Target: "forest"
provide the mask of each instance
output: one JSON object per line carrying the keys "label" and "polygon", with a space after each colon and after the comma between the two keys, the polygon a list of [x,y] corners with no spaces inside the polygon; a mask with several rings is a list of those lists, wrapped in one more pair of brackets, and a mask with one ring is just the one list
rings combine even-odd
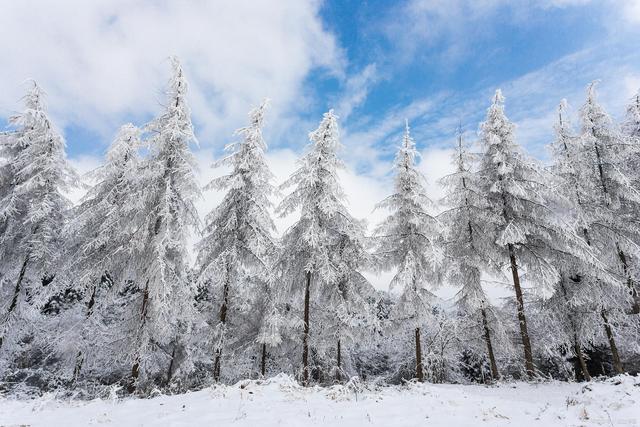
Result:
{"label": "forest", "polygon": [[[156,391],[173,393],[287,373],[304,385],[343,383],[354,377],[390,385],[410,381],[441,383],[491,383],[508,379],[588,381],[595,377],[640,372],[640,92],[629,101],[624,118],[615,121],[598,102],[595,83],[591,83],[575,118],[564,100],[559,100],[549,165],[529,156],[516,139],[515,127],[505,114],[505,97],[497,90],[473,139],[458,132],[452,159],[456,172],[428,184],[419,169],[420,155],[407,123],[393,163],[393,192],[377,205],[387,218],[370,226],[352,215],[337,173],[344,168],[338,118],[331,109],[322,117],[291,177],[278,184],[266,159],[267,146],[262,133],[268,102],[252,110],[215,166],[230,172],[199,188],[191,146],[196,140],[187,101],[188,83],[180,62],[174,57],[161,112],[146,125],[124,124],[118,131],[101,166],[90,174],[91,184],[81,202],[74,204],[66,197],[71,188],[87,185],[66,159],[64,139],[47,114],[43,90],[34,82],[24,97],[22,111],[12,116],[0,139],[0,392],[31,396],[58,389],[89,399],[111,388],[121,395],[148,395]],[[211,190],[224,191],[223,201],[202,219],[194,204]],[[366,272],[391,272],[390,292],[375,289],[367,279]],[[442,300],[433,292],[445,284],[458,290],[453,300]],[[273,218],[292,215],[296,220],[287,230],[277,230]],[[440,184],[446,190],[443,200],[430,200],[427,187]],[[489,298],[491,287],[509,287],[510,298]],[[199,241],[193,249],[189,242],[194,234]]]}

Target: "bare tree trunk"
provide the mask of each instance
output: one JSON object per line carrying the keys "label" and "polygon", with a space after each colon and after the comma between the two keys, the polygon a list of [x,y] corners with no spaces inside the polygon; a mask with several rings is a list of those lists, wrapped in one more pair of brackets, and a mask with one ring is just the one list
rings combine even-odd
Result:
{"label": "bare tree trunk", "polygon": [[262,346],[261,365],[261,375],[264,379],[266,372],[266,359],[267,355],[266,348],[266,343],[263,343]]}
{"label": "bare tree trunk", "polygon": [[[140,369],[140,355],[138,354],[135,359],[131,371],[131,380],[129,385],[127,389],[129,393],[135,393],[137,386],[137,381],[139,377]],[[147,312],[149,297],[149,281],[147,280],[143,294],[143,298],[140,317],[141,321],[140,329],[142,329],[146,322]]]}
{"label": "bare tree trunk", "polygon": [[579,364],[583,375],[583,378],[587,381],[591,381],[592,379],[587,367],[582,350],[582,347],[578,339],[577,333],[574,333],[574,351],[578,359]]}
{"label": "bare tree trunk", "polygon": [[311,272],[306,272],[306,280],[304,302],[304,322],[303,345],[303,352],[302,356],[303,368],[303,381],[304,385],[309,385],[309,362],[308,358],[309,354],[308,340],[310,327],[309,322],[310,296]]}
{"label": "bare tree trunk", "polygon": [[612,355],[612,363],[615,370],[618,375],[624,373],[624,372],[617,348],[614,335],[605,310],[601,310],[601,316],[604,322],[605,331],[609,342]]}
{"label": "bare tree trunk", "polygon": [[336,382],[340,383],[342,380],[341,369],[342,371],[341,364],[341,341],[339,337],[337,340],[337,363],[336,378]]}
{"label": "bare tree trunk", "polygon": [[224,285],[223,292],[223,300],[219,316],[219,320],[222,325],[222,336],[221,336],[217,347],[215,351],[214,371],[213,373],[215,382],[218,382],[220,377],[220,370],[223,342],[227,318],[228,305],[229,291],[229,283],[228,278]]}
{"label": "bare tree trunk", "polygon": [[523,296],[520,281],[514,248],[512,244],[508,244],[511,268],[516,296],[517,309],[517,313],[524,350],[525,362],[525,368],[528,376],[531,380],[535,374],[532,354],[532,350],[525,317]]}
{"label": "bare tree trunk", "polygon": [[631,310],[629,314],[636,314],[640,313],[640,297],[633,281],[629,272],[628,262],[625,254],[623,250],[616,244],[619,259],[623,268],[623,272],[627,278],[627,285],[632,298],[632,305]]}
{"label": "bare tree trunk", "polygon": [[[76,364],[74,370],[73,379],[75,382],[78,378],[81,371],[84,360],[84,355],[82,351],[83,350],[79,350],[76,357]],[[87,311],[85,315],[85,321],[91,317],[93,311],[93,307],[95,304],[95,299],[97,288],[97,286],[95,286],[92,291],[92,293],[89,301],[87,304]]]}
{"label": "bare tree trunk", "polygon": [[[14,291],[14,294],[11,303],[5,316],[5,322],[8,321],[11,314],[16,308],[21,288],[21,285],[25,275],[28,264],[29,259],[29,255],[27,255],[24,261],[19,274]],[[4,340],[4,336],[0,336],[0,348],[1,348]]]}
{"label": "bare tree trunk", "polygon": [[170,363],[168,369],[167,380],[167,384],[168,386],[171,382],[173,375],[173,371],[175,362],[175,358],[176,350],[178,346],[178,344],[177,340],[176,340],[173,346]]}
{"label": "bare tree trunk", "polygon": [[[583,355],[582,348],[578,335],[578,332],[575,320],[570,308],[567,308],[567,315],[573,332],[574,344],[574,353],[578,360],[581,371],[585,380],[590,382],[591,377],[589,372]],[[560,284],[563,295],[568,307],[569,304],[568,296],[565,285],[565,276],[562,274]],[[585,235],[587,235],[586,228],[585,230]],[[579,279],[573,279],[574,281]]]}
{"label": "bare tree trunk", "polygon": [[424,376],[422,358],[421,343],[420,328],[415,328],[415,339],[416,361],[416,377],[420,382],[424,382]]}
{"label": "bare tree trunk", "polygon": [[485,308],[482,308],[481,310],[484,332],[484,336],[487,348],[490,364],[491,371],[493,380],[498,380],[500,377],[493,349],[489,327]]}

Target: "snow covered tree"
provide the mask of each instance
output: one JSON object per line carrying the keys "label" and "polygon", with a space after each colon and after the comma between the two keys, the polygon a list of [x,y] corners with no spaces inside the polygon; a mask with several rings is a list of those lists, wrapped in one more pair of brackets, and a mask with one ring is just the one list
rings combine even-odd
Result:
{"label": "snow covered tree", "polygon": [[625,135],[636,138],[640,138],[640,89],[638,92],[632,99],[628,106],[627,106],[625,119],[622,125],[622,130]]}
{"label": "snow covered tree", "polygon": [[268,313],[264,313],[264,319],[257,340],[261,347],[261,371],[264,376],[267,346],[277,345],[280,339],[275,316],[277,317],[272,268],[278,246],[273,236],[276,229],[270,214],[272,207],[271,198],[278,192],[272,184],[274,177],[266,162],[265,155],[266,145],[262,136],[262,128],[267,101],[249,113],[250,124],[236,131],[242,140],[231,144],[225,148],[230,154],[214,166],[231,166],[230,174],[214,179],[206,188],[227,191],[223,201],[207,215],[203,238],[198,245],[198,265],[200,281],[211,285],[210,293],[222,293],[214,345],[214,381],[220,380],[221,359],[227,327],[229,306],[248,306],[254,293],[266,293]]}
{"label": "snow covered tree", "polygon": [[624,137],[615,127],[611,118],[596,100],[595,81],[588,86],[587,100],[580,111],[582,127],[580,159],[586,169],[581,183],[584,188],[583,192],[591,197],[587,202],[598,211],[593,215],[598,218],[598,224],[593,226],[609,228],[607,235],[598,240],[600,252],[609,259],[610,265],[619,265],[626,279],[632,301],[631,312],[636,313],[640,312],[640,300],[633,277],[640,254],[640,248],[637,243],[640,239],[640,229],[638,225],[638,213],[640,209],[640,192],[626,167],[630,160],[638,158],[637,146],[627,144]]}
{"label": "snow covered tree", "polygon": [[486,249],[494,243],[487,240],[487,231],[496,225],[490,222],[491,218],[486,215],[487,201],[480,191],[478,176],[472,169],[480,155],[473,152],[463,142],[462,134],[459,132],[457,140],[458,144],[453,157],[457,171],[442,178],[441,182],[448,191],[442,201],[446,208],[438,217],[444,227],[444,243],[445,255],[443,268],[445,279],[451,285],[462,285],[456,297],[456,305],[462,318],[481,327],[490,366],[492,378],[496,381],[500,377],[496,360],[492,338],[491,325],[498,321],[481,284],[482,273],[495,277],[502,275],[500,263],[490,257],[492,252]]}
{"label": "snow covered tree", "polygon": [[[331,110],[325,114],[318,128],[309,135],[310,143],[307,152],[299,162],[300,166],[284,184],[281,188],[295,187],[278,206],[277,211],[282,217],[300,209],[300,219],[286,231],[282,239],[282,248],[279,263],[282,275],[292,298],[297,298],[302,290],[303,296],[302,378],[305,384],[309,383],[310,370],[309,357],[311,322],[311,304],[314,303],[314,315],[319,332],[323,329],[333,335],[336,345],[336,376],[339,381],[342,368],[342,341],[365,324],[367,306],[364,302],[366,294],[372,288],[358,270],[369,263],[369,255],[366,249],[365,228],[363,223],[354,219],[349,213],[345,205],[345,196],[337,176],[338,170],[344,167],[337,155],[340,146],[337,118]],[[320,346],[315,346],[316,350],[321,350]]]}
{"label": "snow covered tree", "polygon": [[542,289],[551,287],[558,279],[558,272],[553,262],[557,255],[565,252],[573,254],[581,259],[589,259],[590,251],[587,245],[576,235],[574,230],[556,214],[553,208],[559,197],[553,186],[549,176],[537,163],[526,158],[515,141],[514,126],[507,118],[504,112],[504,98],[498,89],[488,110],[486,121],[481,126],[481,142],[484,148],[479,171],[479,192],[486,200],[487,206],[483,215],[487,224],[492,224],[492,228],[486,230],[488,242],[494,242],[485,248],[494,260],[507,260],[512,276],[516,300],[516,308],[521,339],[524,351],[525,371],[530,378],[534,375],[534,367],[530,336],[527,326],[521,282],[521,267],[526,273],[527,279]]}
{"label": "snow covered tree", "polygon": [[421,382],[424,378],[421,342],[421,329],[431,318],[434,296],[426,287],[433,287],[438,281],[438,267],[442,259],[442,253],[437,241],[441,232],[441,225],[429,212],[432,203],[425,191],[426,180],[415,165],[418,154],[407,123],[402,143],[395,158],[394,165],[395,171],[394,186],[395,192],[378,204],[377,208],[388,209],[391,213],[375,230],[376,248],[374,254],[382,270],[398,269],[390,284],[390,289],[400,288],[401,294],[392,314],[393,321],[411,329],[415,340],[416,377]]}
{"label": "snow covered tree", "polygon": [[171,58],[172,74],[168,87],[166,111],[144,127],[148,137],[149,154],[139,169],[143,208],[142,221],[137,226],[132,244],[136,251],[136,271],[135,280],[142,289],[140,307],[135,329],[136,337],[132,341],[128,352],[133,360],[130,390],[134,392],[141,370],[158,373],[161,364],[168,363],[167,372],[164,382],[168,384],[179,367],[175,355],[183,353],[181,341],[192,313],[195,287],[188,279],[188,256],[187,239],[191,231],[200,225],[194,202],[201,194],[194,175],[195,162],[188,145],[195,140],[186,97],[188,86],[182,67],[176,58]]}
{"label": "snow covered tree", "polygon": [[84,296],[85,310],[78,322],[82,326],[73,328],[79,335],[68,331],[65,335],[75,337],[72,344],[78,348],[73,378],[78,378],[88,349],[95,353],[102,337],[91,327],[96,326],[90,321],[101,289],[125,282],[133,278],[135,265],[133,258],[136,254],[131,244],[144,207],[142,203],[139,172],[140,160],[138,153],[140,146],[140,130],[130,123],[121,127],[107,154],[105,164],[92,173],[92,178],[98,181],[82,199],[80,205],[73,209],[70,220],[65,229],[66,241],[63,284],[67,283]]}
{"label": "snow covered tree", "polygon": [[58,271],[58,257],[62,243],[61,232],[70,203],[64,195],[76,181],[76,175],[65,158],[65,144],[61,135],[56,131],[47,114],[44,102],[44,91],[35,83],[24,98],[25,107],[24,111],[10,118],[10,124],[16,129],[2,136],[0,156],[5,159],[0,170],[2,184],[0,206],[0,267],[3,277],[5,290],[0,315],[0,346],[9,342],[13,347],[23,331],[17,323],[28,324],[30,316],[30,304],[39,305],[39,296],[44,286],[51,282]]}

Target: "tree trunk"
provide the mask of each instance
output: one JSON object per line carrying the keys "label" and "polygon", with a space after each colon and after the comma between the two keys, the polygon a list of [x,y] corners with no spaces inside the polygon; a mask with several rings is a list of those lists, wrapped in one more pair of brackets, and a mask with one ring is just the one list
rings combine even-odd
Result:
{"label": "tree trunk", "polygon": [[167,380],[167,384],[168,386],[171,382],[173,375],[173,370],[175,362],[175,356],[176,350],[178,346],[177,340],[174,344],[174,345],[172,350],[170,363],[168,369]]}
{"label": "tree trunk", "polygon": [[309,385],[309,362],[308,358],[309,354],[308,340],[310,327],[309,322],[310,296],[311,272],[306,272],[306,280],[304,302],[304,320],[303,345],[303,352],[302,356],[303,368],[303,381],[304,385]]}
{"label": "tree trunk", "polygon": [[[128,392],[132,394],[136,391],[137,385],[137,381],[139,377],[140,369],[140,355],[138,354],[135,358],[132,368],[131,373],[131,379],[130,383],[128,387]],[[143,293],[143,298],[140,317],[141,321],[140,328],[144,327],[146,321],[148,304],[149,298],[149,281],[147,281]]]}
{"label": "tree trunk", "polygon": [[424,378],[421,345],[420,328],[415,328],[415,339],[416,361],[416,377],[419,382],[423,382]]}
{"label": "tree trunk", "polygon": [[591,381],[591,376],[588,370],[584,357],[581,346],[576,333],[574,333],[574,351],[578,359],[579,364],[583,375],[583,378],[587,381]]}
{"label": "tree trunk", "polygon": [[629,269],[627,260],[626,255],[622,249],[616,243],[619,258],[622,265],[624,274],[627,278],[627,285],[632,298],[632,305],[631,310],[629,314],[636,314],[640,313],[640,297],[638,294],[637,290],[629,272]]}
{"label": "tree trunk", "polygon": [[261,375],[264,379],[266,372],[266,359],[267,355],[266,348],[266,343],[263,343],[262,346],[261,365]]}
{"label": "tree trunk", "polygon": [[487,348],[490,364],[491,371],[493,380],[498,380],[500,377],[495,357],[491,340],[490,331],[489,327],[485,308],[482,308],[481,310],[484,332],[484,336]]}
{"label": "tree trunk", "polygon": [[[76,364],[74,370],[73,379],[75,382],[78,378],[81,371],[84,360],[84,355],[82,351],[83,350],[79,350],[76,357]],[[93,307],[95,304],[95,298],[97,287],[94,287],[91,295],[90,299],[87,304],[87,311],[85,317],[85,321],[91,317],[93,311]]]}
{"label": "tree trunk", "polygon": [[610,323],[609,323],[607,314],[605,310],[601,310],[601,316],[604,322],[605,329],[609,342],[612,355],[612,363],[615,370],[617,374],[621,374],[625,372],[622,366],[616,344],[615,339]]}
{"label": "tree trunk", "polygon": [[[14,310],[16,308],[21,288],[21,285],[25,275],[28,264],[29,259],[29,255],[27,255],[24,261],[19,274],[16,284],[12,300],[5,317],[5,322],[8,321],[11,314]],[[4,340],[4,336],[0,336],[0,348],[1,348]]]}
{"label": "tree trunk", "polygon": [[342,380],[341,369],[342,371],[341,364],[341,341],[339,337],[337,340],[337,363],[336,378],[336,382],[340,383]]}
{"label": "tree trunk", "polygon": [[220,370],[222,350],[226,324],[227,318],[228,305],[229,291],[229,282],[227,277],[223,290],[223,300],[219,316],[219,320],[222,326],[221,336],[217,347],[215,351],[214,371],[213,373],[215,382],[218,382],[220,378]]}
{"label": "tree trunk", "polygon": [[515,293],[516,293],[517,313],[524,350],[525,362],[525,367],[527,374],[530,379],[533,378],[535,372],[532,355],[532,350],[525,317],[523,296],[521,288],[515,252],[513,244],[508,244],[509,254]]}
{"label": "tree trunk", "polygon": [[[574,342],[574,353],[578,360],[581,371],[583,376],[586,381],[590,381],[591,377],[585,362],[580,341],[578,336],[578,332],[575,320],[570,308],[567,308],[567,315],[573,332]],[[569,306],[569,301],[565,285],[565,276],[562,274],[560,284],[567,307]],[[574,282],[580,279],[572,279]],[[585,236],[587,233],[585,228],[585,230]]]}

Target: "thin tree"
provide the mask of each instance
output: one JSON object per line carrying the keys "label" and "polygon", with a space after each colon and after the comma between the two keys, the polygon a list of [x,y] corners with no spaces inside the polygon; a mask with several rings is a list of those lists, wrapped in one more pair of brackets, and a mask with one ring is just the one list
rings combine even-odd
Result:
{"label": "thin tree", "polygon": [[497,90],[485,121],[481,126],[481,141],[484,151],[480,162],[479,177],[479,193],[486,199],[487,205],[483,216],[487,224],[492,224],[492,228],[486,230],[488,242],[494,242],[485,248],[494,260],[507,260],[512,275],[517,317],[524,354],[524,369],[530,379],[535,373],[532,348],[525,312],[525,301],[521,281],[521,273],[525,271],[528,279],[540,289],[549,289],[556,283],[559,273],[553,261],[560,254],[570,253],[581,259],[588,258],[590,251],[584,241],[577,236],[573,227],[558,218],[554,203],[559,197],[547,172],[534,161],[526,158],[515,140],[514,126],[504,114],[504,98],[501,91]]}
{"label": "thin tree", "polygon": [[449,284],[460,286],[460,290],[456,296],[456,307],[464,314],[464,318],[474,319],[481,329],[487,352],[492,377],[495,381],[500,378],[492,338],[491,324],[496,317],[481,284],[482,273],[496,277],[501,275],[500,264],[490,257],[491,252],[486,249],[493,244],[486,240],[487,230],[493,227],[485,213],[487,202],[480,191],[479,176],[472,171],[480,155],[471,151],[464,143],[462,133],[458,130],[457,145],[453,158],[456,165],[456,171],[440,180],[447,190],[442,202],[447,207],[438,217],[444,227],[444,246],[445,252],[444,275]]}
{"label": "thin tree", "polygon": [[100,288],[106,286],[110,289],[115,282],[119,284],[132,279],[135,265],[132,259],[134,249],[131,244],[136,225],[140,223],[142,209],[139,176],[140,159],[138,152],[140,145],[140,130],[130,123],[121,127],[106,155],[106,163],[94,171],[91,177],[98,182],[91,187],[78,206],[72,210],[69,223],[64,227],[66,236],[63,286],[71,286],[83,295],[86,306],[84,318],[76,328],[82,331],[76,339],[78,348],[73,377],[77,379],[84,363],[87,350],[93,348],[94,355],[102,337],[99,332],[91,329],[95,325],[89,321],[93,314]]}
{"label": "thin tree", "polygon": [[[232,169],[230,174],[214,179],[206,189],[228,190],[220,205],[207,215],[203,238],[198,245],[198,263],[200,282],[212,284],[211,292],[222,292],[221,305],[219,311],[214,349],[213,379],[219,382],[222,355],[228,320],[229,309],[234,301],[246,306],[252,294],[263,290],[272,296],[271,288],[273,284],[271,270],[277,247],[273,235],[276,230],[270,212],[273,207],[271,199],[278,192],[272,184],[274,177],[266,163],[265,152],[267,147],[262,135],[262,128],[267,104],[266,100],[262,105],[249,113],[250,124],[236,131],[242,140],[228,145],[226,149],[230,154],[218,162],[215,166],[229,165]],[[279,341],[276,337],[261,340],[262,349],[261,363],[263,376],[266,356],[266,344],[273,345]],[[270,311],[275,310],[275,304],[269,304]]]}
{"label": "thin tree", "polygon": [[[188,279],[188,255],[187,240],[191,231],[200,225],[194,202],[201,194],[194,175],[195,162],[188,146],[195,140],[186,97],[188,86],[180,61],[171,57],[172,74],[167,91],[167,102],[164,113],[148,124],[145,129],[148,136],[149,155],[140,167],[142,195],[144,207],[143,221],[139,226],[132,243],[139,251],[136,255],[136,279],[142,290],[136,336],[131,349],[132,356],[131,381],[128,388],[131,392],[135,391],[141,370],[146,367],[157,371],[162,360],[168,363],[165,382],[169,382],[177,368],[176,353],[181,346],[180,337],[184,336],[193,308],[192,301],[196,286]],[[164,358],[152,357],[153,352],[159,350],[164,354]]]}
{"label": "thin tree", "polygon": [[640,254],[640,248],[635,242],[640,241],[640,229],[637,224],[637,213],[640,208],[640,193],[625,167],[628,159],[635,157],[630,150],[631,146],[625,142],[623,135],[615,127],[611,118],[597,101],[596,92],[596,82],[592,82],[588,87],[587,100],[580,110],[582,125],[580,160],[587,168],[580,183],[585,187],[584,193],[591,196],[587,203],[600,210],[598,225],[609,228],[608,239],[599,239],[600,245],[608,245],[608,248],[602,247],[601,254],[610,257],[611,266],[617,261],[625,277],[631,298],[631,313],[640,313],[640,300],[631,272],[633,265]]}
{"label": "thin tree", "polygon": [[426,287],[437,284],[437,268],[442,257],[437,241],[441,232],[441,224],[428,212],[432,204],[426,192],[426,180],[417,168],[416,161],[419,155],[407,123],[402,143],[396,155],[394,163],[395,174],[394,183],[394,193],[378,204],[376,208],[387,209],[392,213],[375,229],[376,248],[374,254],[380,264],[380,268],[385,270],[398,269],[390,284],[390,289],[400,288],[401,294],[392,316],[396,322],[408,327],[413,331],[415,350],[415,374],[418,381],[423,381],[424,377],[421,342],[421,329],[430,318],[434,296]]}
{"label": "thin tree", "polygon": [[64,140],[54,127],[47,114],[42,89],[33,81],[33,86],[23,99],[25,106],[24,111],[9,118],[10,124],[14,127],[13,131],[3,135],[0,155],[6,159],[0,170],[3,183],[0,204],[0,254],[2,274],[11,287],[12,291],[0,314],[0,347],[9,339],[13,345],[20,335],[20,328],[13,326],[16,321],[25,319],[28,310],[26,298],[29,293],[33,303],[46,300],[46,296],[41,295],[42,286],[50,283],[57,272],[57,262],[62,239],[61,232],[70,203],[64,195],[77,181],[76,175],[66,160]]}
{"label": "thin tree", "polygon": [[[341,335],[350,324],[349,320],[358,315],[358,307],[351,305],[350,301],[359,300],[362,292],[367,286],[366,281],[358,271],[367,261],[366,243],[364,237],[364,225],[350,215],[345,205],[346,198],[338,179],[338,171],[345,167],[336,154],[341,147],[337,119],[332,110],[325,114],[318,128],[309,134],[310,143],[305,154],[299,162],[300,166],[281,187],[294,187],[291,193],[287,195],[276,210],[282,217],[300,209],[300,219],[286,231],[282,240],[281,256],[278,264],[291,298],[296,298],[303,293],[302,379],[306,385],[310,380],[310,366],[311,306],[315,301],[323,307],[313,312],[320,325],[334,320],[336,313],[341,313],[336,331],[336,352],[340,357]],[[341,361],[336,359],[338,375]]]}

